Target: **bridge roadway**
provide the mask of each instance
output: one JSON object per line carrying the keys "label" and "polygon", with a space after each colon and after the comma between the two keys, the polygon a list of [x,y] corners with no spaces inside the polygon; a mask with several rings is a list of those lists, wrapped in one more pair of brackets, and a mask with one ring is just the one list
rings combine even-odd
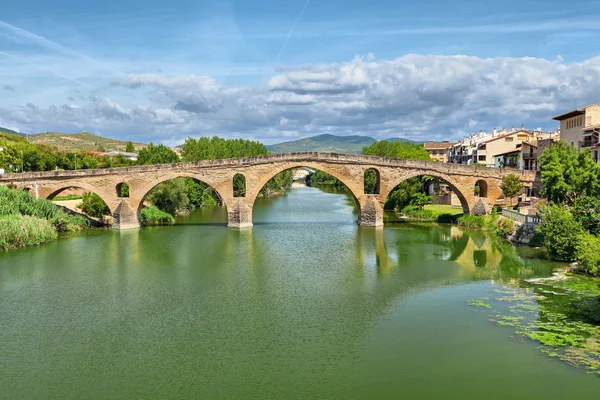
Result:
{"label": "bridge roadway", "polygon": [[[399,184],[407,179],[424,175],[436,177],[450,185],[460,200],[465,213],[472,214],[483,214],[488,212],[502,193],[500,185],[503,176],[515,173],[526,187],[539,187],[536,171],[523,171],[425,161],[346,154],[305,152],[301,153],[271,154],[262,156],[192,162],[103,169],[37,172],[0,175],[0,184],[12,186],[29,191],[38,197],[51,199],[65,189],[73,187],[96,193],[105,201],[112,212],[115,229],[130,229],[139,227],[139,215],[145,199],[151,189],[161,183],[174,178],[183,177],[195,178],[213,187],[228,209],[228,226],[239,228],[252,226],[252,210],[255,200],[264,184],[278,173],[291,168],[304,167],[321,170],[341,180],[351,191],[359,208],[359,224],[365,226],[383,226],[383,206],[390,192]],[[371,168],[375,169],[378,177],[376,194],[364,194],[364,172]],[[246,196],[235,197],[233,191],[233,176],[239,173],[246,177]],[[129,198],[120,197],[120,186],[123,182],[129,185]],[[480,196],[475,196],[474,187],[479,180],[481,189]]]}

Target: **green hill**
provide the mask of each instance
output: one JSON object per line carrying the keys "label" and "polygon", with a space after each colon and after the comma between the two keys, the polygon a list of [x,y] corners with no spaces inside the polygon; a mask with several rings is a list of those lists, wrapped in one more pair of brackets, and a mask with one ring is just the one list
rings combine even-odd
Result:
{"label": "green hill", "polygon": [[0,127],[0,132],[2,132],[12,134],[19,135],[23,136],[24,135],[16,131],[6,128]]}
{"label": "green hill", "polygon": [[[106,151],[112,151],[117,150],[124,151],[127,142],[115,139],[101,137],[87,132],[83,132],[74,134],[68,134],[53,132],[29,135],[29,141],[33,143],[46,145],[56,147],[64,151],[99,151],[102,147]],[[138,150],[146,146],[144,143],[134,143],[135,150]]]}
{"label": "green hill", "polygon": [[[337,136],[329,134],[323,134],[298,140],[285,142],[267,146],[268,150],[273,153],[307,152],[311,151],[343,153],[352,154],[360,154],[363,148],[377,141],[374,138],[366,136]],[[387,141],[410,141],[406,139],[392,138]]]}

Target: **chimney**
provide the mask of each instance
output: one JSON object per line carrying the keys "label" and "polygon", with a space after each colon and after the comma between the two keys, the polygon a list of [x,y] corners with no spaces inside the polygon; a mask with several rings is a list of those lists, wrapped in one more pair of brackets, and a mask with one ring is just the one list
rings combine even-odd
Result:
{"label": "chimney", "polygon": [[516,131],[515,130],[514,126],[512,126],[511,131],[512,132]]}

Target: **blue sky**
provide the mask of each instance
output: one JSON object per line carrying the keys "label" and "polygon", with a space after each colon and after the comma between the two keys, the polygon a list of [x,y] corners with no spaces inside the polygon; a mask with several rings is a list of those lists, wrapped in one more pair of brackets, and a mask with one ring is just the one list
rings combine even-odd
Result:
{"label": "blue sky", "polygon": [[424,1],[354,0],[156,1],[148,0],[89,2],[57,0],[2,0],[0,19],[0,125],[30,133],[46,131],[76,132],[83,130],[118,138],[175,144],[189,136],[214,135],[251,138],[269,143],[323,133],[371,135],[379,139],[401,136],[417,140],[461,138],[466,133],[523,124],[530,128],[555,129],[552,115],[600,100],[600,3],[596,1]]}

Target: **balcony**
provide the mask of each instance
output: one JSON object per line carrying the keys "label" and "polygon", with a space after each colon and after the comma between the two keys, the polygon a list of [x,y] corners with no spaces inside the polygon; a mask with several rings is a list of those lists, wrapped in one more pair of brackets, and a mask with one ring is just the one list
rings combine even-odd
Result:
{"label": "balcony", "polygon": [[537,152],[533,152],[529,153],[523,153],[523,159],[526,160],[537,159]]}

